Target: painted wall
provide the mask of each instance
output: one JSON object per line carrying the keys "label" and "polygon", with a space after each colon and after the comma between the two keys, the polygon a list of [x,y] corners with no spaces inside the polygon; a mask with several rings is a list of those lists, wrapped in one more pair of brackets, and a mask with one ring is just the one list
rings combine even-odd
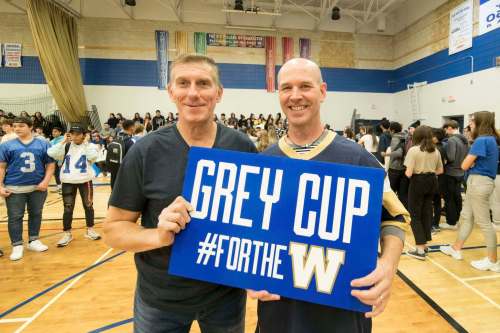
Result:
{"label": "painted wall", "polygon": [[[496,113],[496,126],[500,129],[500,95],[499,91],[500,83],[500,68],[492,68],[483,71],[429,84],[418,89],[419,100],[423,118],[422,122],[431,126],[440,126],[443,122],[443,117],[448,116],[463,115],[466,123],[468,118],[471,113],[484,110],[491,111]],[[397,119],[406,125],[412,122],[412,117],[410,105],[410,99],[408,91],[404,90],[393,95],[393,106],[395,119]]]}

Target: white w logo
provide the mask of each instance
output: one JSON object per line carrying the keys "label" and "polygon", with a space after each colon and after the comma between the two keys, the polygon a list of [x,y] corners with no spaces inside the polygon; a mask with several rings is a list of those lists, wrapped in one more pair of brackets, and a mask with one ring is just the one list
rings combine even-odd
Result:
{"label": "white w logo", "polygon": [[291,242],[289,248],[289,254],[292,258],[292,267],[294,283],[294,287],[307,290],[314,274],[315,274],[316,286],[317,291],[324,293],[331,294],[335,282],[339,271],[340,265],[344,264],[345,251],[327,248],[326,251],[326,261],[323,247],[315,246],[311,246],[308,253],[308,245],[306,244]]}

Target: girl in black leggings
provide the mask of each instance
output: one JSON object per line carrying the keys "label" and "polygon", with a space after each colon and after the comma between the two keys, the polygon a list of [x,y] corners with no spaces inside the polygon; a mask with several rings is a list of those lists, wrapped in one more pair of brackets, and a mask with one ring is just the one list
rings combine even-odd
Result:
{"label": "girl in black leggings", "polygon": [[411,225],[415,240],[416,245],[416,249],[406,253],[410,256],[422,260],[426,259],[427,242],[431,240],[431,234],[433,203],[433,198],[438,189],[437,175],[443,174],[443,166],[440,154],[436,148],[432,138],[432,128],[427,126],[419,126],[415,131],[413,137],[413,144],[415,145],[408,150],[404,163],[406,168],[405,174],[410,180],[408,199],[408,206],[411,217]]}

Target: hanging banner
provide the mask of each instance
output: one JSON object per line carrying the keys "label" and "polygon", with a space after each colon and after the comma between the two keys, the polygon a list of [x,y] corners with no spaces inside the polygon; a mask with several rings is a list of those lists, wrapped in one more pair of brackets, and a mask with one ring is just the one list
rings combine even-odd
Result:
{"label": "hanging banner", "polygon": [[479,19],[479,35],[489,32],[500,27],[500,0],[480,0]]}
{"label": "hanging banner", "polygon": [[180,56],[188,53],[188,36],[187,32],[183,31],[176,31],[175,34],[175,47],[177,51],[177,56]]}
{"label": "hanging banner", "polygon": [[375,269],[381,216],[384,175],[384,169],[276,157],[214,149],[192,147],[189,153],[182,196],[191,202],[195,211],[191,212],[191,221],[184,231],[176,236],[169,264],[169,273],[195,279],[242,288],[264,290],[287,297],[362,312],[370,311],[371,307],[364,304],[351,295],[351,280],[367,275]]}
{"label": "hanging banner", "polygon": [[266,60],[266,86],[267,92],[275,92],[275,69],[276,47],[276,38],[271,36],[267,36],[265,40]]}
{"label": "hanging banner", "polygon": [[206,33],[202,32],[195,32],[194,35],[194,44],[195,52],[198,54],[202,55],[206,55],[207,53],[207,42]]}
{"label": "hanging banner", "polygon": [[303,58],[310,59],[311,53],[311,40],[307,38],[300,38],[299,41],[300,57]]}
{"label": "hanging banner", "polygon": [[293,52],[294,54],[293,45],[293,38],[291,37],[282,37],[282,54],[283,58],[282,63],[284,63],[293,58]]}
{"label": "hanging banner", "polygon": [[158,85],[158,89],[165,90],[168,83],[168,46],[169,36],[167,31],[155,31],[156,48],[157,56],[157,65]]}
{"label": "hanging banner", "polygon": [[467,0],[450,11],[449,47],[449,55],[451,55],[472,47],[473,27],[473,0]]}
{"label": "hanging banner", "polygon": [[3,44],[4,66],[7,67],[22,67],[21,59],[22,53],[22,44],[18,43],[5,43]]}

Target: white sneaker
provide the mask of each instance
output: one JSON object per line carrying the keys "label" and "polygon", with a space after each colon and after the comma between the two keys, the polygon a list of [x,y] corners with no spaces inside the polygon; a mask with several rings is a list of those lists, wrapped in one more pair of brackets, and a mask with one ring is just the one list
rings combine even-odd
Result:
{"label": "white sneaker", "polygon": [[37,252],[43,252],[48,250],[48,246],[44,245],[40,240],[36,240],[30,242],[27,247],[29,250]]}
{"label": "white sneaker", "polygon": [[462,260],[463,258],[461,252],[456,250],[450,245],[446,245],[444,246],[440,246],[440,248],[439,248],[441,252],[452,257],[457,260]]}
{"label": "white sneaker", "polygon": [[86,233],[85,236],[86,237],[92,240],[98,240],[102,237],[92,228],[88,228]]}
{"label": "white sneaker", "polygon": [[485,258],[471,262],[471,266],[477,269],[482,271],[486,271],[490,270],[491,271],[500,273],[500,263],[498,260],[496,263],[492,263],[488,257],[485,257]]}
{"label": "white sneaker", "polygon": [[64,247],[68,245],[73,239],[71,232],[67,231],[68,232],[64,232],[64,234],[62,238],[57,242],[57,247]]}
{"label": "white sneaker", "polygon": [[458,229],[457,225],[450,225],[447,223],[440,223],[439,226],[441,229],[452,230],[456,230]]}
{"label": "white sneaker", "polygon": [[13,246],[11,255],[10,256],[10,260],[15,261],[20,260],[23,256],[23,252],[24,248],[23,245],[15,245],[17,246]]}

